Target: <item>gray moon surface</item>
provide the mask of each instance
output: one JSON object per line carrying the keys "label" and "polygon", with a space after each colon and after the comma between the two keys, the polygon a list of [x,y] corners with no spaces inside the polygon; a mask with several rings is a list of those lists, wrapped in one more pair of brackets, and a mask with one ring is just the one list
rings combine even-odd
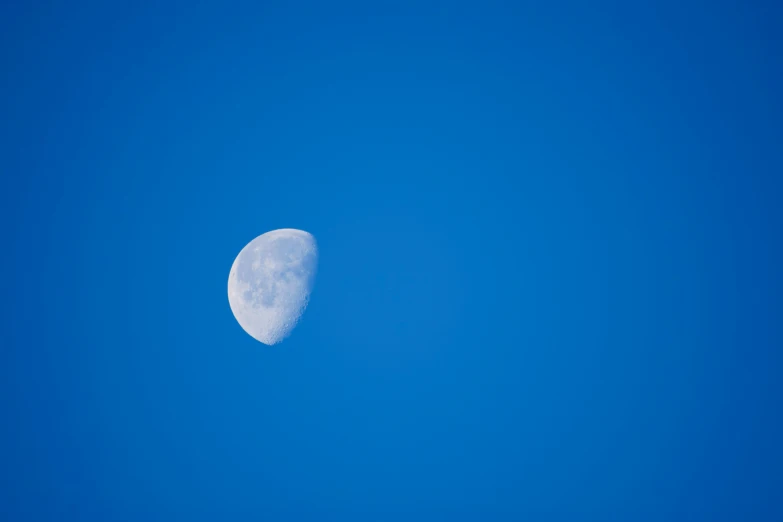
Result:
{"label": "gray moon surface", "polygon": [[317,243],[310,233],[295,229],[278,229],[258,236],[245,246],[237,256],[231,268],[228,281],[228,299],[233,315],[246,333],[264,344],[274,345],[289,336],[307,307],[317,271],[318,257]]}

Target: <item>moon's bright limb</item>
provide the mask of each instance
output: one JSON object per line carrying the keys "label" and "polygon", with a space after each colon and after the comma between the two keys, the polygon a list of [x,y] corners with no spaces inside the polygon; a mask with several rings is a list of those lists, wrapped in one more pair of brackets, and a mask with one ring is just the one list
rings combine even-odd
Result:
{"label": "moon's bright limb", "polygon": [[297,324],[308,303],[317,268],[318,252],[315,238],[307,232],[295,229],[281,229],[268,232],[257,237],[244,247],[236,258],[231,268],[228,283],[228,296],[231,309],[236,319],[244,330],[255,339],[267,345],[273,345],[286,338]]}

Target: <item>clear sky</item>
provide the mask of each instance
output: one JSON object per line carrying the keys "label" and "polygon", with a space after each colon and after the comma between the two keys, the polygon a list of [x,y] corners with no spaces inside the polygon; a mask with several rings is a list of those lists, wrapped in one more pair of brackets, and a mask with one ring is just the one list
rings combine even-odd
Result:
{"label": "clear sky", "polygon": [[[0,326],[0,519],[11,521],[133,521],[300,520],[783,521],[783,320],[783,278],[781,6],[780,2],[331,2],[160,2],[3,2],[0,8]],[[317,237],[321,262],[310,306],[290,339],[271,348],[254,341],[235,322],[226,299],[229,268],[240,249],[257,235],[280,227],[305,229]]]}

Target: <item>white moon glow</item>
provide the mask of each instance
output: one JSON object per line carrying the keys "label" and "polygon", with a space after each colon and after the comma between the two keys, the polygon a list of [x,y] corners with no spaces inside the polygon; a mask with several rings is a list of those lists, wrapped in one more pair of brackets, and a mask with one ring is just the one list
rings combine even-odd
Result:
{"label": "white moon glow", "polygon": [[228,283],[228,296],[231,309],[237,321],[248,334],[264,344],[273,345],[288,337],[303,313],[308,303],[316,272],[318,259],[318,251],[315,239],[309,232],[293,229],[281,229],[268,232],[256,238],[242,249],[231,267]]}

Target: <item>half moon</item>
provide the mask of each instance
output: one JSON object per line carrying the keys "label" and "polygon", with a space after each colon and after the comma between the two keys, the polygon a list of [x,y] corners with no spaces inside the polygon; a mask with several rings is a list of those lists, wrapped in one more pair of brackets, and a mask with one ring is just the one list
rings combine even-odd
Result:
{"label": "half moon", "polygon": [[317,270],[318,250],[316,240],[310,233],[295,229],[279,229],[262,234],[246,245],[237,256],[231,268],[228,281],[228,299],[233,314],[240,325],[250,336],[267,345],[274,345],[289,336],[307,307]]}

